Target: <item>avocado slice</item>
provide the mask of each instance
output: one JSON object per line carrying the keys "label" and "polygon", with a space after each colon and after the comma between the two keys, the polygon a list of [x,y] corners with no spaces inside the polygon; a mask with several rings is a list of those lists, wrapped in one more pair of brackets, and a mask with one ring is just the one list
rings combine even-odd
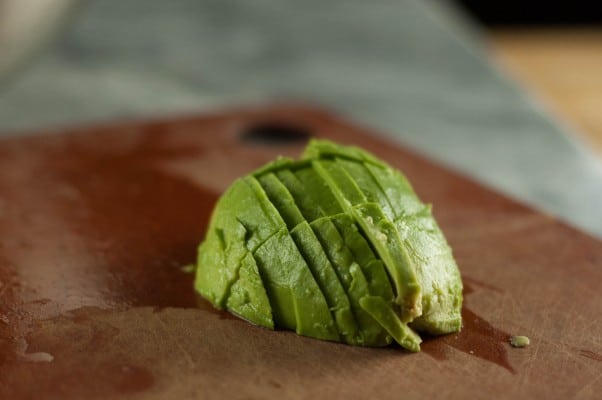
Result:
{"label": "avocado slice", "polygon": [[327,215],[318,205],[313,199],[311,195],[311,188],[309,188],[290,170],[284,169],[276,172],[276,175],[281,182],[293,197],[297,206],[305,219],[310,222],[314,220]]}
{"label": "avocado slice", "polygon": [[366,296],[359,300],[361,307],[371,315],[379,324],[385,328],[390,335],[394,338],[396,342],[406,349],[415,352],[420,351],[421,338],[411,329],[406,324],[402,323],[398,315],[392,307],[380,296]]}
{"label": "avocado slice", "polygon": [[247,253],[241,262],[238,272],[237,278],[230,288],[230,293],[226,301],[226,308],[234,314],[246,320],[270,329],[274,329],[271,308],[265,289],[263,282],[259,274],[255,259],[251,253]]}
{"label": "avocado slice", "polygon": [[267,239],[286,226],[284,222],[271,203],[257,180],[253,176],[248,176],[236,182],[232,186],[235,190],[226,193],[223,197],[225,199],[224,204],[218,206],[222,212],[222,216],[226,219],[227,223],[232,223],[237,220],[246,230],[245,242],[247,249],[252,252],[262,244]]}
{"label": "avocado slice", "polygon": [[[374,345],[383,345],[390,343],[390,338],[385,335],[383,331],[374,326],[374,318],[369,318],[366,313],[371,314],[372,309],[365,310],[361,305],[360,300],[372,292],[382,294],[390,301],[393,297],[392,290],[382,263],[376,260],[372,251],[364,239],[359,233],[353,219],[344,214],[340,213],[323,220],[313,220],[312,227],[327,245],[338,249],[339,257],[333,256],[333,263],[337,265],[341,279],[346,281],[347,293],[351,298],[357,318],[360,319],[360,327],[367,326],[360,336],[347,336],[346,341],[353,344]],[[302,203],[312,218],[318,215],[329,215],[318,205],[326,205],[330,212],[343,211],[326,182],[310,166],[295,170],[295,175],[284,171],[278,172],[298,196],[294,197],[298,203]],[[337,231],[339,235],[333,230],[333,226]],[[353,284],[351,279],[358,283]],[[296,177],[301,176],[302,180]],[[346,245],[347,249],[342,250]]]}
{"label": "avocado slice", "polygon": [[347,296],[334,270],[315,235],[308,223],[303,217],[292,196],[287,189],[272,171],[257,177],[271,201],[285,221],[296,246],[307,263],[326,300],[331,311],[338,330],[345,342],[352,343],[354,338],[357,334],[357,325],[353,316]]}
{"label": "avocado slice", "polygon": [[300,252],[306,261],[326,299],[333,316],[335,323],[343,341],[349,344],[356,344],[356,338],[358,334],[358,326],[351,308],[350,301],[334,269],[314,232],[307,221],[304,221],[291,230],[291,235]]}
{"label": "avocado slice", "polygon": [[[230,293],[230,288],[236,279],[240,265],[247,252],[252,250],[280,228],[275,220],[264,213],[260,205],[255,199],[254,193],[242,178],[233,183],[223,196],[219,200],[212,214],[206,238],[199,248],[197,273],[195,283],[196,290],[218,308],[223,309],[226,304],[226,300]],[[251,233],[247,228],[261,224],[261,229]],[[241,210],[237,211],[240,205]]]}
{"label": "avocado slice", "polygon": [[[335,160],[343,164],[356,181],[364,193],[378,198],[371,197],[370,201],[380,203],[388,218],[395,219],[389,214],[389,210],[383,203],[389,203],[391,211],[396,219],[402,215],[411,215],[422,210],[425,206],[416,196],[411,185],[405,176],[368,152],[355,146],[341,146],[328,140],[311,140],[306,148],[301,159],[307,162],[313,159],[322,159]],[[366,174],[361,170],[360,166],[364,167],[372,176],[377,187],[370,182]],[[381,193],[385,195],[383,199]]]}
{"label": "avocado slice", "polygon": [[298,160],[294,160],[288,157],[278,156],[276,159],[255,170],[251,174],[252,176],[257,177],[264,175],[271,172],[275,172],[280,170],[284,170],[299,165],[300,161]]}
{"label": "avocado slice", "polygon": [[[344,241],[343,245],[349,249],[359,269],[354,265],[354,273],[356,281],[363,283],[365,278],[367,285],[367,292],[363,293],[356,291],[356,311],[360,308],[372,315],[389,315],[388,311],[376,309],[386,303],[389,308],[393,307],[393,292],[382,262],[376,259],[374,254],[364,237],[360,234],[354,220],[345,214],[338,214],[330,218]],[[295,175],[303,176],[308,185],[304,184],[294,176],[285,177],[290,185],[295,187],[297,195],[297,201],[305,204],[305,208],[313,215],[319,208],[318,204],[333,204],[330,208],[339,211],[340,207],[330,189],[319,175],[311,168],[305,168],[301,171],[297,170]],[[398,333],[409,331],[407,327],[393,329],[393,320],[398,324],[402,324],[398,317],[394,320],[389,319],[386,330],[400,342],[409,340]],[[363,308],[359,300],[371,294],[383,296],[384,302],[371,302],[369,308]],[[329,227],[322,226],[320,222],[313,225],[315,229],[321,229],[330,244],[337,243],[335,235],[327,236]],[[359,340],[365,344],[370,345],[374,334],[370,333]],[[342,270],[351,261],[351,257],[340,263]],[[372,324],[371,320],[360,311],[366,321]],[[349,337],[345,340],[349,343],[353,339]],[[385,338],[383,343],[387,343],[391,339]],[[295,241],[299,246],[302,240]],[[281,171],[277,174],[288,175]],[[412,348],[416,347],[417,341]],[[317,198],[314,202],[313,196]]]}
{"label": "avocado slice", "polygon": [[364,163],[365,168],[367,169],[386,196],[390,203],[396,205],[392,209],[395,219],[405,216],[412,216],[425,210],[430,207],[422,203],[415,193],[411,185],[405,176],[398,171],[388,167],[381,167],[368,163]]}
{"label": "avocado slice", "polygon": [[[219,239],[214,230],[209,230],[198,251],[197,266],[195,280],[195,289],[206,299],[220,309],[225,308],[225,301],[231,285],[235,281],[240,261],[231,264],[227,264],[225,259],[226,257],[224,245]],[[246,251],[243,246],[242,253]],[[244,236],[244,227],[243,229],[243,238]]]}
{"label": "avocado slice", "polygon": [[329,185],[334,196],[342,210],[346,213],[350,206],[367,203],[368,199],[360,189],[351,176],[333,159],[320,159],[312,161],[311,165],[317,174]]}
{"label": "avocado slice", "polygon": [[[339,336],[326,301],[306,262],[293,242],[285,223],[278,211],[256,178],[248,177],[244,180],[250,187],[257,202],[266,216],[265,221],[275,221],[274,225],[281,227],[278,231],[267,238],[253,253],[271,304],[275,325],[294,330],[299,334],[326,340],[339,340]],[[255,226],[257,221],[252,218],[244,219]]]}
{"label": "avocado slice", "polygon": [[358,323],[359,329],[359,336],[354,340],[354,344],[372,346],[383,346],[391,343],[391,338],[375,319],[360,306],[360,299],[370,295],[368,283],[360,267],[355,260],[352,254],[345,244],[344,241],[330,217],[325,217],[313,221],[310,225],[316,235],[328,257],[349,297],[351,307]]}
{"label": "avocado slice", "polygon": [[317,159],[326,159],[343,158],[355,161],[365,162],[379,167],[388,168],[388,165],[370,153],[360,148],[353,146],[344,146],[328,140],[320,139],[312,139],[309,142],[301,156],[301,161]]}
{"label": "avocado slice", "polygon": [[[210,265],[211,260],[203,257],[213,253],[213,261],[219,263],[223,268],[213,270],[209,269],[206,274],[202,271],[197,274],[195,281],[195,289],[204,297],[215,305],[219,309],[226,309],[244,319],[253,323],[270,329],[274,329],[271,307],[268,300],[263,283],[251,254],[249,253],[239,262],[226,262],[227,256],[221,251],[213,249],[200,252],[204,256],[199,259],[199,265]],[[221,286],[208,284],[212,278],[224,271],[225,264],[233,270],[233,277],[228,281],[213,280],[213,282],[221,282]],[[218,292],[212,290],[219,288]]]}
{"label": "avocado slice", "polygon": [[409,254],[415,265],[419,283],[422,290],[422,315],[413,322],[412,326],[416,329],[436,335],[459,331],[462,325],[461,308],[463,299],[462,294],[463,287],[459,271],[451,250],[442,232],[432,214],[431,207],[422,203],[413,190],[409,182],[401,173],[390,168],[383,168],[366,162],[365,166],[370,172],[381,188],[387,188],[384,192],[390,202],[399,206],[394,208],[396,215],[394,225],[406,244]]}
{"label": "avocado slice", "polygon": [[460,331],[462,324],[461,309],[463,300],[462,293],[463,288],[459,270],[453,257],[452,251],[432,216],[429,207],[422,212],[412,217],[403,217],[395,222],[399,232],[406,236],[410,255],[416,262],[419,281],[423,291],[423,314],[412,322],[412,326],[416,329],[436,335]]}
{"label": "avocado slice", "polygon": [[421,341],[418,335],[401,320],[398,306],[394,302],[394,296],[390,281],[382,261],[376,258],[368,243],[351,217],[345,214],[340,214],[331,218],[347,246],[351,251],[367,279],[370,295],[362,297],[359,302],[361,307],[367,312],[403,347],[411,351],[419,351],[419,345]]}
{"label": "avocado slice", "polygon": [[317,172],[330,184],[339,203],[357,222],[384,263],[393,283],[396,293],[396,302],[401,308],[402,322],[410,322],[421,313],[421,290],[416,275],[415,267],[393,224],[383,213],[379,204],[375,203],[368,203],[366,198],[350,176],[334,160],[322,160],[311,162]]}
{"label": "avocado slice", "polygon": [[343,213],[343,209],[339,204],[330,187],[319,175],[307,161],[291,169],[284,169],[276,172],[278,179],[283,183],[294,198],[297,205],[306,220],[310,222],[322,217]]}
{"label": "avocado slice", "polygon": [[351,252],[355,259],[362,269],[367,280],[370,293],[381,296],[387,301],[393,301],[394,296],[390,281],[382,261],[376,258],[366,239],[359,230],[353,218],[345,214],[339,214],[332,217],[332,221],[337,229],[347,247]]}
{"label": "avocado slice", "polygon": [[344,147],[325,141],[313,141],[304,154],[336,161],[351,175],[362,192],[368,200],[379,204],[387,217],[392,220],[416,269],[416,273],[422,292],[422,314],[411,326],[432,334],[439,334],[458,331],[461,327],[462,286],[458,268],[446,240],[432,215],[430,206],[423,204],[417,196],[407,178],[398,171],[393,169],[364,150],[353,147]]}
{"label": "avocado slice", "polygon": [[[332,217],[332,220],[343,239],[346,245],[350,250],[366,276],[371,292],[380,294],[387,300],[393,299],[393,292],[382,262],[376,258],[368,243],[359,231],[353,219],[345,214],[339,213]],[[297,180],[298,190],[298,195],[296,201],[301,201],[307,203],[306,208],[310,210],[315,210],[320,203],[331,203],[336,205],[331,208],[337,211],[342,211],[330,189],[319,175],[311,167],[307,167],[302,170],[297,170],[295,174],[304,176],[309,185],[304,185],[301,181]],[[317,197],[316,202],[311,198]],[[303,186],[306,190],[301,190]]]}
{"label": "avocado slice", "polygon": [[352,178],[359,189],[366,198],[366,202],[379,204],[383,211],[386,217],[393,221],[397,215],[395,214],[394,209],[390,203],[388,198],[370,172],[366,167],[363,162],[358,162],[343,158],[334,158],[336,164],[346,171],[348,175]]}
{"label": "avocado slice", "polygon": [[296,331],[299,334],[325,340],[339,341],[340,338],[326,301],[307,264],[295,245],[287,229],[284,228],[268,239],[255,251],[254,256],[272,308],[275,325],[284,328]]}
{"label": "avocado slice", "polygon": [[336,215],[344,212],[343,208],[334,194],[331,187],[328,182],[324,180],[311,164],[294,170],[295,175],[302,182],[306,189],[306,196],[310,198],[317,207],[322,216]]}
{"label": "avocado slice", "polygon": [[257,176],[257,180],[259,181],[272,204],[275,206],[290,231],[291,230],[305,219],[295,203],[295,201],[286,188],[272,172],[263,175]]}
{"label": "avocado slice", "polygon": [[[257,180],[251,175],[235,182],[219,201],[211,220],[209,234],[199,250],[199,263],[196,282],[196,288],[203,296],[220,308],[228,307],[227,301],[232,288],[237,289],[241,284],[237,285],[240,267],[244,266],[246,272],[252,272],[248,264],[242,262],[249,251],[254,255],[259,273],[255,280],[263,282],[269,301],[270,309],[259,310],[256,314],[273,314],[273,324],[294,330],[301,334],[328,340],[338,340],[339,336],[324,298],[308,267],[291,239],[284,222]],[[254,315],[248,312],[239,314],[244,318],[259,325],[270,327],[265,318],[254,319]],[[234,306],[237,294],[230,304]]]}

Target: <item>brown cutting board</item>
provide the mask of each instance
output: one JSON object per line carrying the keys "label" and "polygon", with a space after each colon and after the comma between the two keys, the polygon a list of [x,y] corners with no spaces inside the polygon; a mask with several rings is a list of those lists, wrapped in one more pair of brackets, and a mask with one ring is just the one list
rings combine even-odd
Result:
{"label": "brown cutting board", "polygon": [[[558,221],[497,194],[378,137],[364,129],[347,124],[326,113],[304,108],[282,107],[152,122],[118,124],[0,140],[0,399],[96,399],[119,398],[161,399],[222,398],[392,398],[600,398],[602,391],[602,243]],[[422,353],[410,354],[395,346],[382,349],[357,348],[259,328],[216,311],[194,295],[191,276],[180,267],[193,262],[212,207],[218,195],[235,179],[280,154],[298,156],[309,134],[365,147],[406,172],[422,199],[431,203],[457,259],[466,285],[463,332],[425,341]],[[522,349],[511,348],[507,339],[513,334],[529,335],[532,345]]]}

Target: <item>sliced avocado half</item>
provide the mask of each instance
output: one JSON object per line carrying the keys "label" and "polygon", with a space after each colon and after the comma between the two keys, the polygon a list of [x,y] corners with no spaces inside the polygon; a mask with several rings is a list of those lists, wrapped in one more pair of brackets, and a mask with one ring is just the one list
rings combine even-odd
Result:
{"label": "sliced avocado half", "polygon": [[300,160],[281,158],[234,182],[219,200],[213,212],[205,239],[199,247],[195,289],[215,305],[261,326],[290,329],[307,336],[357,345],[384,346],[394,340],[410,351],[419,351],[420,338],[412,329],[437,334],[458,331],[461,327],[462,282],[450,248],[432,215],[431,208],[421,202],[404,176],[363,149],[342,146],[326,141],[312,140]]}

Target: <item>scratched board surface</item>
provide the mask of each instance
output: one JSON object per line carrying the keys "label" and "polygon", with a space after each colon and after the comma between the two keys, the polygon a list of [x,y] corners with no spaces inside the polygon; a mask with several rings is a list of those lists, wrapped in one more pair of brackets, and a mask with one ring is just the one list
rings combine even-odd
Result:
{"label": "scratched board surface", "polygon": [[[279,107],[169,120],[93,127],[0,140],[0,399],[211,398],[325,398],[492,398],[594,398],[602,392],[602,243],[555,220],[492,192],[376,136],[317,110],[294,107]],[[310,134],[365,147],[405,172],[424,201],[434,204],[434,212],[453,249],[465,283],[464,327],[462,333],[425,340],[422,353],[410,354],[395,346],[381,349],[358,348],[301,337],[289,332],[263,330],[216,310],[193,294],[192,276],[181,267],[192,263],[216,197],[235,179],[280,154],[298,156]],[[530,336],[531,346],[521,349],[510,348],[508,338],[517,334]]]}

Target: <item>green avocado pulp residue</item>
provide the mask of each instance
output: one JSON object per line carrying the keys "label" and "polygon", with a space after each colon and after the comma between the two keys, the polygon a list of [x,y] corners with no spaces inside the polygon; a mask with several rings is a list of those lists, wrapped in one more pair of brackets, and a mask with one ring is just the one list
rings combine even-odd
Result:
{"label": "green avocado pulp residue", "polygon": [[462,281],[450,247],[433,217],[430,205],[422,204],[405,176],[361,148],[341,146],[327,140],[311,140],[300,160],[279,158],[245,177],[237,179],[218,201],[213,212],[205,238],[199,247],[194,288],[218,309],[224,309],[252,323],[271,329],[278,328],[292,330],[301,335],[360,346],[386,346],[394,341],[409,351],[419,351],[421,339],[417,332],[437,335],[460,331],[461,325]]}

